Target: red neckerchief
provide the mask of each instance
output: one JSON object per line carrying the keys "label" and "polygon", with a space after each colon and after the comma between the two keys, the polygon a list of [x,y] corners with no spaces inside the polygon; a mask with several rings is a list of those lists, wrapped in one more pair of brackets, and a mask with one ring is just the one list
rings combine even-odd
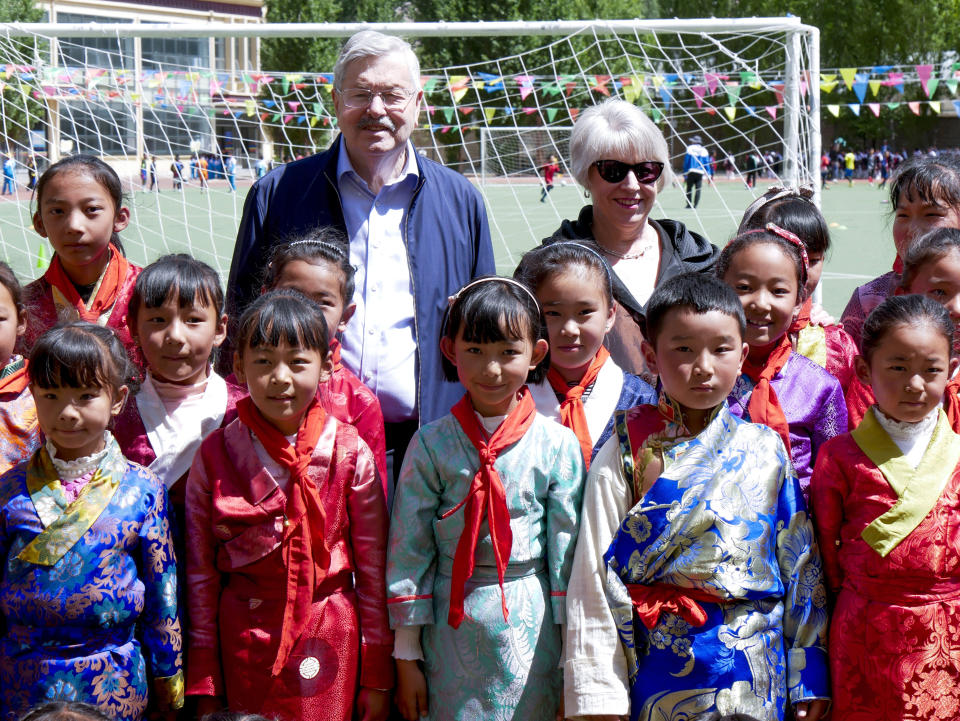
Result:
{"label": "red neckerchief", "polygon": [[76,309],[81,320],[96,323],[100,317],[115,304],[121,287],[129,269],[129,263],[112,242],[109,246],[110,258],[96,294],[88,307],[84,302],[61,264],[59,257],[55,254],[44,276],[48,283],[59,291]]}
{"label": "red neckerchief", "polygon": [[560,402],[560,423],[575,433],[580,444],[585,467],[588,471],[592,454],[593,446],[582,400],[582,396],[586,389],[595,382],[605,362],[610,356],[609,351],[602,345],[577,385],[570,387],[567,382],[556,369],[552,367],[548,370],[547,379],[554,391],[565,398]]}
{"label": "red neckerchief", "polygon": [[810,324],[810,318],[812,306],[812,297],[806,299],[801,306],[799,313],[792,323],[787,333],[789,335],[796,335]]}
{"label": "red neckerchief", "polygon": [[287,571],[285,604],[278,651],[271,673],[276,677],[283,668],[309,617],[308,611],[317,583],[317,567],[323,568],[323,574],[329,566],[330,557],[325,537],[326,518],[319,501],[317,486],[307,471],[327,415],[319,402],[313,401],[298,431],[295,447],[289,443],[282,433],[266,419],[248,395],[237,402],[238,416],[264,446],[270,457],[291,474],[291,483],[287,496],[284,524],[284,561]]}
{"label": "red neckerchief", "polygon": [[25,358],[21,368],[0,379],[0,394],[13,393],[19,394],[27,387],[29,380],[27,369],[28,362]]}
{"label": "red neckerchief", "polygon": [[784,334],[762,364],[755,364],[748,356],[743,365],[742,372],[756,383],[747,406],[751,422],[765,424],[780,434],[789,455],[791,449],[788,423],[778,398],[770,382],[784,367],[793,351],[789,335]]}
{"label": "red neckerchief", "polygon": [[948,382],[944,392],[944,406],[947,417],[951,427],[954,431],[960,433],[960,401],[960,373]]}
{"label": "red neckerchief", "polygon": [[343,366],[341,360],[341,345],[339,341],[333,338],[330,342],[329,346],[334,367],[334,371],[340,370]]}
{"label": "red neckerchief", "polygon": [[466,582],[474,572],[475,552],[481,524],[486,514],[495,558],[504,620],[508,617],[503,588],[504,570],[510,557],[512,548],[512,533],[505,491],[501,478],[494,465],[498,454],[520,440],[532,424],[536,416],[536,406],[528,389],[524,387],[518,404],[489,438],[476,415],[468,393],[450,410],[479,454],[480,466],[474,477],[466,498],[441,517],[445,519],[465,505],[464,529],[457,545],[453,567],[448,622],[451,627],[458,628],[464,617],[463,607]]}
{"label": "red neckerchief", "polygon": [[904,263],[902,259],[897,255],[894,262],[892,269],[898,276],[902,276],[904,268]]}

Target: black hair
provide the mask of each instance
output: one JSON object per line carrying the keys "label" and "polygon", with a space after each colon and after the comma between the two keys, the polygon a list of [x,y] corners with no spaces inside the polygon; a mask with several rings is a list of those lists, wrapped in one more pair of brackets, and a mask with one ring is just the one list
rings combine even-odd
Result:
{"label": "black hair", "polygon": [[322,309],[317,303],[299,291],[288,289],[277,289],[264,294],[255,299],[240,318],[235,347],[237,355],[241,357],[246,349],[267,346],[277,347],[283,341],[291,346],[318,351],[324,359],[329,352],[329,336]]}
{"label": "black hair", "polygon": [[937,206],[954,208],[960,211],[960,154],[953,152],[944,152],[935,157],[927,155],[914,156],[905,161],[896,169],[890,182],[890,200],[891,212],[895,213],[901,196]]}
{"label": "black hair", "polygon": [[111,721],[110,717],[95,706],[86,703],[78,702],[55,701],[41,704],[33,707],[19,721]]}
{"label": "black hair", "polygon": [[41,388],[65,387],[80,388],[95,387],[109,389],[116,399],[121,386],[127,386],[132,394],[136,392],[138,385],[138,371],[130,359],[121,341],[111,329],[84,320],[58,324],[41,335],[36,342],[31,352],[28,367],[30,382]]}
{"label": "black hair", "polygon": [[27,311],[23,297],[23,289],[13,270],[6,262],[0,261],[0,285],[7,289],[10,295],[17,312],[18,320],[23,320]]}
{"label": "black hair", "polygon": [[610,270],[600,254],[598,247],[588,241],[562,241],[541,246],[531,250],[524,254],[514,272],[513,277],[523,283],[536,294],[538,288],[548,277],[568,272],[575,266],[591,270],[596,276],[609,309],[614,303]]}
{"label": "black hair", "polygon": [[[489,276],[483,276],[472,281],[457,293],[446,312],[441,332],[442,337],[455,341],[461,332],[464,340],[470,343],[485,343],[518,340],[526,340],[533,344],[542,339],[547,340],[547,329],[540,307],[530,292],[512,280]],[[528,373],[527,383],[539,383],[545,378],[549,363],[549,350],[542,362]],[[458,380],[457,368],[443,355],[442,364],[444,378],[454,382]]]}
{"label": "black hair", "polygon": [[128,324],[133,331],[141,308],[156,308],[162,306],[173,293],[177,299],[179,309],[200,305],[214,307],[218,320],[223,311],[224,295],[218,273],[210,266],[186,254],[180,253],[163,256],[147,266],[137,278],[128,306]]}
{"label": "black hair", "polygon": [[912,326],[927,324],[943,336],[952,355],[954,327],[948,310],[931,298],[917,294],[888,297],[869,314],[863,326],[861,340],[861,353],[868,363],[888,332],[897,326],[903,325]]}
{"label": "black hair", "polygon": [[772,197],[749,215],[745,215],[738,229],[738,235],[749,230],[763,230],[769,222],[797,235],[805,245],[808,253],[823,255],[828,251],[831,243],[827,222],[812,200],[802,195],[794,194],[780,195],[785,191],[777,190],[768,192]]}
{"label": "black hair", "polygon": [[276,286],[287,264],[298,260],[317,265],[321,262],[331,264],[342,273],[341,293],[345,307],[352,302],[355,289],[355,268],[350,263],[348,238],[341,230],[333,226],[322,226],[301,237],[274,247],[269,257],[262,282],[262,287],[269,290]]}
{"label": "black hair", "polygon": [[794,265],[798,284],[797,297],[798,304],[806,298],[805,286],[807,279],[807,269],[798,246],[773,232],[768,230],[749,230],[738,235],[727,244],[720,253],[714,268],[714,272],[717,278],[723,280],[730,267],[732,260],[739,252],[758,244],[769,244],[778,247]]}
{"label": "black hair", "polygon": [[696,314],[700,315],[715,311],[733,318],[736,322],[742,339],[746,329],[746,318],[741,301],[732,288],[715,277],[694,272],[689,272],[669,279],[658,286],[650,297],[646,308],[644,334],[645,339],[655,348],[657,339],[662,331],[667,314],[673,310],[689,310]]}
{"label": "black hair", "polygon": [[[89,175],[107,191],[114,204],[114,214],[118,213],[123,204],[123,198],[122,185],[119,177],[113,168],[96,156],[79,154],[65,157],[48,167],[38,180],[34,190],[37,209],[34,213],[39,213],[45,187],[51,179],[62,173],[70,172]],[[112,232],[111,241],[118,249],[122,255],[126,254],[117,232]]]}
{"label": "black hair", "polygon": [[960,251],[960,230],[954,228],[940,227],[925,234],[911,243],[903,258],[903,271],[901,275],[900,287],[908,292],[921,267],[929,263],[940,259],[952,251]]}

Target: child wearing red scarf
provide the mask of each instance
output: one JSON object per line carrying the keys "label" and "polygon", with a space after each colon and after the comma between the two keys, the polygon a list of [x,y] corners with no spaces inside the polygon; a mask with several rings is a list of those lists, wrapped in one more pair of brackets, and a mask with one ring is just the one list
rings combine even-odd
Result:
{"label": "child wearing red scarf", "polygon": [[132,358],[143,366],[126,324],[127,306],[137,276],[141,269],[125,259],[119,234],[129,223],[129,210],[124,206],[120,179],[111,167],[94,156],[77,155],[65,158],[50,166],[39,179],[36,189],[37,209],[32,219],[35,230],[50,241],[54,251],[53,258],[45,274],[26,287],[26,303],[31,315],[26,341],[27,349],[47,329],[63,320],[83,320],[107,326],[114,330]]}
{"label": "child wearing red scarf", "polygon": [[790,189],[775,187],[756,200],[746,209],[737,233],[764,228],[768,222],[795,234],[803,243],[809,263],[804,291],[805,298],[788,331],[793,347],[797,352],[815,362],[837,378],[845,395],[854,379],[854,360],[858,352],[856,343],[843,327],[833,321],[820,305],[813,303],[813,295],[821,279],[825,257],[830,247],[829,229],[823,215],[813,202],[810,188]]}
{"label": "child wearing red scarf", "polygon": [[580,446],[573,432],[538,414],[527,384],[542,379],[548,347],[538,302],[524,285],[509,278],[485,277],[468,284],[451,301],[441,341],[445,373],[450,380],[459,379],[468,392],[447,416],[419,429],[405,457],[397,489],[388,548],[387,589],[391,625],[396,629],[397,703],[403,716],[410,721],[428,714],[434,719],[516,718],[531,721],[555,721],[562,682],[559,665],[567,583],[576,538],[584,471]]}
{"label": "child wearing red scarf", "polygon": [[384,573],[388,514],[372,453],[353,428],[329,415],[317,399],[317,386],[329,377],[333,366],[322,308],[298,291],[280,290],[262,295],[243,313],[236,338],[235,373],[251,394],[237,403],[238,419],[211,434],[202,444],[187,479],[187,595],[190,618],[186,693],[198,697],[198,716],[226,705],[288,721],[348,721],[354,716],[381,721],[387,716],[395,672],[389,655],[394,644],[386,613]]}
{"label": "child wearing red scarf", "polygon": [[602,342],[614,323],[616,308],[608,269],[599,253],[585,242],[558,242],[531,250],[523,256],[513,276],[532,290],[544,310],[551,353],[546,381],[529,386],[539,412],[573,430],[580,443],[587,470],[596,453],[612,434],[614,412],[643,404],[656,403],[657,395],[654,389],[641,378],[623,371],[613,360]]}
{"label": "child wearing red scarf", "polygon": [[373,452],[386,495],[388,490],[385,431],[382,411],[377,396],[341,361],[341,347],[337,336],[343,332],[357,308],[353,301],[355,268],[350,263],[347,239],[343,232],[332,226],[322,226],[299,240],[274,247],[268,262],[263,283],[264,289],[287,288],[298,290],[317,302],[323,310],[327,324],[334,367],[331,377],[320,385],[319,396],[324,408],[339,420],[353,425]]}
{"label": "child wearing red scarf", "polygon": [[28,459],[40,447],[40,437],[35,404],[28,387],[27,360],[14,352],[26,330],[27,319],[22,297],[23,291],[14,273],[6,263],[0,262],[0,474],[5,472],[22,461]]}
{"label": "child wearing red scarf", "polygon": [[728,399],[732,414],[747,420],[767,425],[779,433],[791,457],[802,487],[806,493],[818,449],[827,440],[847,430],[846,406],[839,382],[823,368],[794,350],[788,331],[805,298],[808,261],[803,243],[792,233],[770,223],[762,230],[747,231],[731,241],[721,253],[716,268],[717,277],[733,288],[741,300],[747,321],[745,339],[750,349],[741,374]]}

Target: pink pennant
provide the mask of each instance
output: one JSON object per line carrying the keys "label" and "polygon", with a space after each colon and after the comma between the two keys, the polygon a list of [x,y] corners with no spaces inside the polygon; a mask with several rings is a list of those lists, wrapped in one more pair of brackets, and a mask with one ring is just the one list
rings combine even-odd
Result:
{"label": "pink pennant", "polygon": [[283,122],[284,124],[288,124],[294,117],[294,115],[290,114],[283,116]]}
{"label": "pink pennant", "polygon": [[876,117],[879,117],[880,111],[880,103],[868,103],[869,109],[873,112]]}
{"label": "pink pennant", "polygon": [[295,113],[300,105],[300,102],[296,101],[288,101],[288,105],[291,111]]}
{"label": "pink pennant", "polygon": [[720,76],[716,74],[712,73],[708,73],[704,72],[704,78],[706,83],[709,90],[710,95],[715,94],[720,80]]}
{"label": "pink pennant", "polygon": [[912,101],[907,103],[911,111],[916,115],[920,115],[920,103],[916,101]]}
{"label": "pink pennant", "polygon": [[471,106],[463,106],[459,108],[462,113],[466,116],[470,114],[475,108]]}
{"label": "pink pennant", "polygon": [[894,72],[889,72],[886,80],[882,81],[881,85],[889,87],[899,85],[903,83],[903,79],[904,75],[900,72]]}
{"label": "pink pennant", "polygon": [[691,90],[693,91],[698,109],[702,108],[704,98],[707,88],[702,85],[692,86]]}
{"label": "pink pennant", "polygon": [[771,82],[771,87],[775,95],[776,99],[777,106],[782,106],[784,101],[783,97],[785,84],[782,82]]}
{"label": "pink pennant", "polygon": [[533,92],[533,77],[526,75],[518,75],[514,77],[520,91],[521,100],[523,100]]}
{"label": "pink pennant", "polygon": [[776,120],[778,108],[777,106],[765,106],[765,109],[771,117],[772,119]]}
{"label": "pink pennant", "polygon": [[570,114],[571,120],[576,121],[578,115],[580,111],[580,109],[571,107],[569,112]]}
{"label": "pink pennant", "polygon": [[537,112],[537,108],[531,107],[523,107],[523,112],[528,115],[532,114],[536,112]]}

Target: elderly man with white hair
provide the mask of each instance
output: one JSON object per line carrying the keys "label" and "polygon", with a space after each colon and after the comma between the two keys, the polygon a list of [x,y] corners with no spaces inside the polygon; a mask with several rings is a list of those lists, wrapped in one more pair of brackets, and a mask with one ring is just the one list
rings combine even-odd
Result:
{"label": "elderly man with white hair", "polygon": [[272,245],[293,240],[318,226],[331,225],[342,229],[349,239],[350,262],[357,268],[355,300],[357,309],[342,338],[342,362],[377,395],[385,418],[389,486],[393,488],[405,447],[419,425],[444,416],[464,392],[462,386],[444,380],[439,351],[440,326],[448,297],[475,276],[496,272],[485,208],[479,192],[461,175],[417,154],[409,136],[417,125],[422,97],[418,60],[407,41],[373,31],[361,31],[346,41],[334,69],[333,101],[340,134],[327,151],[283,166],[256,182],[247,197],[233,257],[227,293],[227,312],[234,319],[260,291],[260,277]]}

